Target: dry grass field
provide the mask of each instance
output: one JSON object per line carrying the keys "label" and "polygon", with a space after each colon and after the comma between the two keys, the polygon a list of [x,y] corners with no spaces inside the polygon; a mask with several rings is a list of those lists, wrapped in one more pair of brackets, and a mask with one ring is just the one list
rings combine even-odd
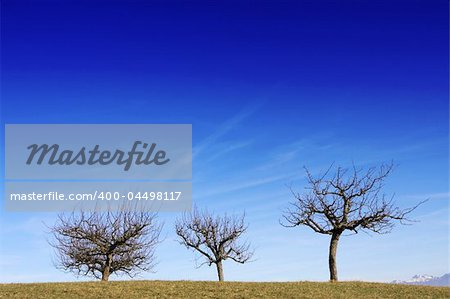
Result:
{"label": "dry grass field", "polygon": [[440,287],[414,286],[376,283],[356,282],[340,282],[336,283],[320,282],[232,282],[180,281],[113,281],[108,283],[96,282],[50,283],[10,284],[0,284],[0,298],[65,298],[69,299],[76,298],[347,298],[450,298],[450,288]]}

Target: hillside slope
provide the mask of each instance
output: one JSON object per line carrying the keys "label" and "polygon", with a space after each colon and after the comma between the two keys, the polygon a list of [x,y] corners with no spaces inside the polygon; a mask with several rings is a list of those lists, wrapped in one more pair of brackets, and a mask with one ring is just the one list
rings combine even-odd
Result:
{"label": "hillside slope", "polygon": [[223,283],[213,282],[187,281],[118,281],[109,283],[95,282],[63,283],[6,284],[0,284],[0,298],[450,298],[450,288],[373,283],[355,282],[324,283],[316,282],[296,282],[274,283],[227,282]]}

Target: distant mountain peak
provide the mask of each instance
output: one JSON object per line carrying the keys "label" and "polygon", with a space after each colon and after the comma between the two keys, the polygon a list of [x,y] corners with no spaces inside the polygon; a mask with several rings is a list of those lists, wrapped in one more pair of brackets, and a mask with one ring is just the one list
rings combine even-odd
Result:
{"label": "distant mountain peak", "polygon": [[407,280],[395,280],[390,283],[399,284],[405,284],[420,285],[441,286],[450,286],[450,273],[448,273],[441,276],[435,276],[424,274],[419,275],[419,274],[414,275],[411,279]]}

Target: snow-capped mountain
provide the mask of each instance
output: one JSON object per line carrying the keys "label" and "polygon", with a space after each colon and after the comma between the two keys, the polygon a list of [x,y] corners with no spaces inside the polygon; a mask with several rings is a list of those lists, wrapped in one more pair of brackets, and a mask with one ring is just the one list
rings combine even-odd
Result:
{"label": "snow-capped mountain", "polygon": [[436,276],[426,275],[415,275],[409,280],[395,280],[390,283],[401,284],[424,285],[437,286],[450,286],[450,273],[447,273],[440,277]]}

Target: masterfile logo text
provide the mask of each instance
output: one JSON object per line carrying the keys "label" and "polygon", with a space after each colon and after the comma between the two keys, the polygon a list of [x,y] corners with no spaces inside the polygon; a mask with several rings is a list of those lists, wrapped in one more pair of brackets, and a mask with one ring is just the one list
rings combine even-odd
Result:
{"label": "masterfile logo text", "polygon": [[[86,164],[91,165],[97,164],[102,165],[107,165],[115,162],[118,165],[124,165],[124,170],[128,171],[133,163],[137,165],[148,165],[152,164],[157,165],[163,165],[171,161],[166,156],[166,151],[162,150],[155,150],[157,146],[156,143],[149,144],[141,141],[135,141],[130,151],[126,152],[117,149],[113,152],[106,150],[100,150],[100,145],[96,144],[92,150],[86,150],[86,147],[82,147],[79,151],[75,151],[67,149],[60,151],[60,146],[57,144],[50,145],[46,144],[39,145],[33,144],[27,147],[30,151],[30,155],[25,163],[29,165],[34,162],[39,165],[45,161],[50,165],[69,165],[73,164],[82,165]],[[143,150],[138,150],[140,146]],[[36,156],[36,162],[34,160]]]}
{"label": "masterfile logo text", "polygon": [[164,125],[143,124],[135,125],[87,125],[83,124],[71,125],[24,125],[8,124],[6,128],[6,179],[116,179],[171,180],[190,180],[192,176],[192,132],[191,125],[168,124]]}

